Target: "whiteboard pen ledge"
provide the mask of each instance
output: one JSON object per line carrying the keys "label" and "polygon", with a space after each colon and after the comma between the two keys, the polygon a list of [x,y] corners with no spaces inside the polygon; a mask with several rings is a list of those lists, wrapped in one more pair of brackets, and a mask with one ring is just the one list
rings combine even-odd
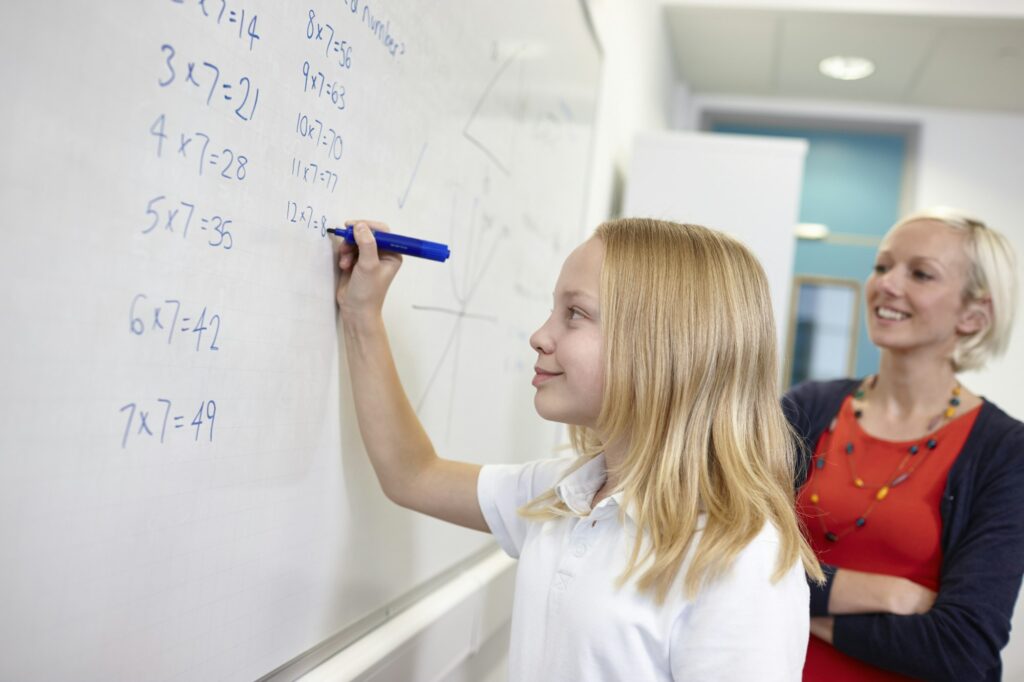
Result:
{"label": "whiteboard pen ledge", "polygon": [[[301,682],[345,682],[361,679],[367,673],[381,672],[392,657],[400,656],[403,648],[414,644],[417,639],[430,637],[430,629],[435,626],[436,635],[444,639],[443,649],[452,650],[447,661],[435,660],[436,665],[447,669],[457,665],[467,656],[473,653],[493,632],[480,632],[484,620],[493,621],[481,610],[494,605],[493,597],[488,599],[487,590],[502,577],[513,578],[516,562],[502,551],[497,550],[428,595],[301,677]],[[511,615],[511,592],[509,588],[503,615],[493,630]],[[422,670],[425,679],[435,679],[445,670],[436,668],[432,671]],[[423,649],[432,650],[431,658],[438,658],[439,650],[435,643]],[[421,660],[419,667],[428,662]]]}

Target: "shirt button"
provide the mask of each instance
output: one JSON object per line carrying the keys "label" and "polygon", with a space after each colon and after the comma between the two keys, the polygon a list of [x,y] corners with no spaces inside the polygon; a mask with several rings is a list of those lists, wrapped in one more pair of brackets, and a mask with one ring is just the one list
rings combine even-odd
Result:
{"label": "shirt button", "polygon": [[586,552],[587,547],[583,544],[579,544],[574,547],[574,554],[578,557],[582,557]]}

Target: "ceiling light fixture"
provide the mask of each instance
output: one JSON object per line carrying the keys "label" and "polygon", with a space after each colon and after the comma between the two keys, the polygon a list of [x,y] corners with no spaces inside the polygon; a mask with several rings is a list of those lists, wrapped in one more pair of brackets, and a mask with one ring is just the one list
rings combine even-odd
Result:
{"label": "ceiling light fixture", "polygon": [[864,57],[836,55],[823,59],[819,64],[819,70],[823,75],[840,80],[857,80],[865,78],[873,74],[875,70],[875,63]]}

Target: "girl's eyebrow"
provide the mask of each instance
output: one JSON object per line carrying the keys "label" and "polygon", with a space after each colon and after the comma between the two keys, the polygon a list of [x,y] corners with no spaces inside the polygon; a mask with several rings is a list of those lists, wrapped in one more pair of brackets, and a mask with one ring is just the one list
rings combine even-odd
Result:
{"label": "girl's eyebrow", "polygon": [[596,295],[588,291],[580,289],[571,289],[561,292],[562,297],[566,299],[583,298],[595,300],[596,299]]}

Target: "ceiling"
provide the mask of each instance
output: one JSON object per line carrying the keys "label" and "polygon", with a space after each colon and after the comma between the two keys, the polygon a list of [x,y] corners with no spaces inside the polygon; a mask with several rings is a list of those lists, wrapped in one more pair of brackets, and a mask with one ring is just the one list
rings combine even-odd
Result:
{"label": "ceiling", "polygon": [[[667,2],[664,9],[678,74],[694,93],[737,94],[860,101],[1015,112],[1024,114],[1024,18],[906,15],[732,7],[691,6]],[[838,81],[821,75],[817,68],[820,59],[837,54],[864,56],[876,62],[875,74],[861,81]]]}

